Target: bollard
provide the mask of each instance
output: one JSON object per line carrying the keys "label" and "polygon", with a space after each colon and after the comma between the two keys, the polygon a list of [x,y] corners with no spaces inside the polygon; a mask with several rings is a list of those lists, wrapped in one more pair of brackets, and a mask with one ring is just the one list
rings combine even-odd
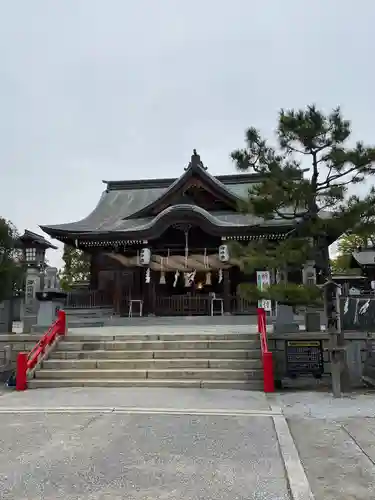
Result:
{"label": "bollard", "polygon": [[22,352],[17,355],[16,373],[16,390],[19,391],[23,391],[27,389],[27,372],[28,358],[28,354],[23,352]]}

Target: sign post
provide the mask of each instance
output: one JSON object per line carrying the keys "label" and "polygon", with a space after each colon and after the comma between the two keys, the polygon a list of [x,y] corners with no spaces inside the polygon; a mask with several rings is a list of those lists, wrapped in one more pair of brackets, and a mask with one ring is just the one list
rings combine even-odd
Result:
{"label": "sign post", "polygon": [[286,359],[287,375],[293,377],[301,375],[312,374],[315,378],[320,378],[324,372],[323,353],[322,340],[305,340],[303,341],[295,340],[293,341],[286,341]]}
{"label": "sign post", "polygon": [[[257,271],[257,286],[260,291],[264,291],[269,287],[271,283],[270,272],[268,271]],[[271,312],[272,308],[271,300],[265,299],[261,299],[263,300],[258,301],[258,308],[262,308],[266,311],[267,311]]]}

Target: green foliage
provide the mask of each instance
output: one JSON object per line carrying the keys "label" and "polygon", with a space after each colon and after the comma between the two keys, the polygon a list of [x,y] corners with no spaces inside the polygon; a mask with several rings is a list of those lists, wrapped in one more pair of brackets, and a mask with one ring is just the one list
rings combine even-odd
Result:
{"label": "green foliage", "polygon": [[351,254],[341,254],[343,255],[338,255],[336,258],[331,260],[331,265],[332,273],[335,274],[350,274],[354,275],[356,274],[360,274],[360,273],[359,269],[352,269],[351,266],[352,257]]}
{"label": "green foliage", "polygon": [[375,233],[366,234],[364,231],[360,234],[354,233],[346,233],[338,240],[338,254],[336,258],[332,260],[332,271],[336,273],[355,274],[360,274],[360,265],[356,268],[351,268],[352,260],[352,253],[361,247],[366,248],[368,245],[375,246]]}
{"label": "green foliage", "polygon": [[69,291],[74,283],[85,281],[89,280],[90,272],[90,255],[78,249],[65,245],[63,255],[64,267],[59,273],[60,286],[64,291]]}
{"label": "green foliage", "polygon": [[284,304],[318,306],[322,304],[322,289],[316,286],[308,286],[289,283],[282,283],[271,285],[264,291],[259,290],[256,285],[244,283],[239,285],[238,290],[241,296],[253,302],[263,299],[270,299]]}
{"label": "green foliage", "polygon": [[10,297],[16,291],[23,289],[23,283],[25,272],[17,247],[18,232],[14,225],[9,221],[0,217],[0,301]]}
{"label": "green foliage", "polygon": [[321,284],[331,279],[331,274],[328,247],[338,237],[350,229],[354,230],[356,234],[368,234],[373,228],[375,233],[375,188],[371,188],[363,198],[348,194],[348,186],[363,183],[375,172],[375,147],[367,147],[359,142],[352,148],[349,143],[351,132],[350,122],[342,118],[339,107],[326,116],[313,105],[301,110],[280,110],[276,132],[277,138],[277,147],[270,146],[255,128],[248,129],[245,136],[246,148],[232,152],[231,156],[238,170],[254,172],[261,175],[261,181],[249,189],[249,196],[238,209],[266,220],[277,219],[276,225],[288,223],[291,228],[288,240],[282,242],[279,249],[261,241],[251,243],[242,256],[237,249],[237,254],[243,268],[267,269],[277,267],[289,268],[309,259],[315,260],[318,280]]}
{"label": "green foliage", "polygon": [[311,246],[305,238],[292,238],[281,241],[277,244],[274,242],[266,240],[255,241],[251,241],[248,245],[244,245],[236,241],[230,242],[231,254],[236,260],[238,265],[245,273],[250,274],[257,270],[282,268],[288,266],[289,269],[300,268],[306,261],[306,257],[311,250]]}
{"label": "green foliage", "polygon": [[360,235],[353,233],[349,234],[346,234],[341,237],[338,242],[338,249],[339,255],[350,255],[360,247],[367,247],[369,240],[375,242],[375,234],[364,235]]}

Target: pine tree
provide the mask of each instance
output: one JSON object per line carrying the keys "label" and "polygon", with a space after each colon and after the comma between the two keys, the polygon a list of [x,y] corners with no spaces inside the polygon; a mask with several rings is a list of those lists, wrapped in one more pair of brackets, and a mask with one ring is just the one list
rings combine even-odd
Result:
{"label": "pine tree", "polygon": [[[375,190],[371,187],[364,197],[349,194],[348,187],[363,183],[375,172],[375,149],[358,142],[354,145],[350,143],[351,127],[350,122],[344,119],[339,108],[326,115],[313,105],[301,110],[280,110],[276,131],[277,147],[271,146],[254,127],[246,131],[246,148],[232,152],[231,156],[238,170],[259,173],[261,181],[249,190],[249,197],[240,208],[265,220],[278,219],[279,223],[287,220],[293,227],[286,240],[275,246],[263,241],[252,243],[247,247],[236,250],[244,268],[249,270],[291,267],[310,259],[315,261],[318,285],[324,285],[324,303],[327,316],[327,329],[332,335],[332,348],[345,341],[339,333],[339,312],[336,307],[336,286],[332,281],[329,254],[329,243],[350,229],[360,234],[372,232],[374,224],[375,206]],[[281,291],[278,284],[267,291],[269,298],[273,298],[273,292],[280,299],[282,294],[288,295],[288,285],[284,284]],[[315,291],[307,291],[307,287],[299,287],[307,302],[316,295]],[[240,293],[246,294],[245,287]]]}

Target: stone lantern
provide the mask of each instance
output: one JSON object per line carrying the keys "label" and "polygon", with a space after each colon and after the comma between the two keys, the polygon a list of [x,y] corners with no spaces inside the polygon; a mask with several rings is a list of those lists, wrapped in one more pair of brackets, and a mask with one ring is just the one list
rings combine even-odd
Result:
{"label": "stone lantern", "polygon": [[46,267],[45,254],[47,249],[58,249],[53,245],[40,235],[27,230],[24,233],[18,240],[18,246],[22,253],[23,261],[26,265],[25,290],[24,307],[22,317],[24,334],[30,332],[32,326],[36,324],[38,312],[39,304],[36,298],[36,293],[44,288],[44,276]]}

